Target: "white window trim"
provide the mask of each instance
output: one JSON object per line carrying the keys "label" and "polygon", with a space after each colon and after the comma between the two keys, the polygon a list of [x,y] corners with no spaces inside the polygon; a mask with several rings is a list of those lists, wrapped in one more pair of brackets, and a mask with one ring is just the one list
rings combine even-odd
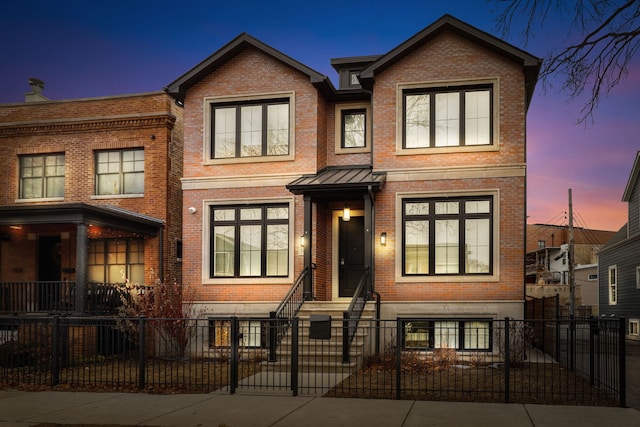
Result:
{"label": "white window trim", "polygon": [[[203,284],[214,285],[263,284],[276,284],[291,283],[294,276],[294,256],[296,252],[294,231],[295,229],[295,207],[294,198],[266,198],[256,199],[251,198],[247,199],[211,199],[203,200],[202,207],[202,232],[201,239],[202,247],[201,276]],[[211,206],[237,205],[239,204],[256,205],[262,205],[268,203],[287,203],[289,207],[289,271],[287,277],[262,277],[250,278],[246,277],[238,278],[222,277],[224,278],[213,278],[209,277],[211,264],[210,255],[211,211]]]}
{"label": "white window trim", "polygon": [[[289,91],[285,92],[277,92],[245,95],[216,97],[205,97],[203,105],[203,164],[208,165],[231,164],[254,163],[267,162],[290,161],[295,159],[295,92]],[[211,158],[211,105],[224,102],[238,102],[268,100],[275,98],[289,98],[289,154],[282,156],[240,157],[218,159]]]}
{"label": "white window trim", "polygon": [[[636,319],[629,319],[629,335],[634,336],[640,336],[640,320]],[[635,326],[635,333],[632,333],[632,324],[636,325]]]}
{"label": "white window trim", "polygon": [[[608,293],[608,299],[609,305],[617,305],[618,299],[618,281],[619,283],[618,276],[617,265],[613,265],[608,267],[607,283]],[[612,270],[615,270],[615,284],[613,284],[615,288],[615,297],[613,300],[612,297],[613,294],[612,291],[611,274]]]}
{"label": "white window trim", "polygon": [[[335,105],[335,154],[343,154],[366,153],[371,151],[371,147],[372,121],[370,103],[352,103],[348,104]],[[366,123],[365,136],[365,147],[351,148],[346,148],[342,147],[342,112],[345,110],[356,110],[359,109],[366,109],[365,118]]]}
{"label": "white window trim", "polygon": [[498,282],[500,278],[500,189],[485,189],[487,190],[468,191],[427,192],[413,193],[396,193],[396,216],[395,233],[397,237],[395,240],[395,254],[402,254],[403,249],[402,244],[402,236],[403,230],[402,213],[403,199],[408,198],[432,198],[446,196],[452,198],[471,196],[493,196],[493,267],[493,274],[489,275],[477,275],[469,274],[459,275],[425,276],[403,276],[402,256],[395,256],[395,279],[397,283],[459,283],[482,282]]}
{"label": "white window trim", "polygon": [[640,266],[637,266],[635,271],[636,273],[636,289],[640,289]]}
{"label": "white window trim", "polygon": [[[488,78],[470,79],[448,80],[422,82],[398,83],[396,87],[396,155],[406,155],[437,154],[441,153],[498,151],[500,148],[500,83],[499,77],[486,77]],[[483,84],[492,85],[493,103],[492,116],[493,114],[493,137],[492,144],[488,145],[455,146],[445,147],[413,148],[410,149],[403,148],[403,137],[404,117],[403,104],[404,91],[410,89],[426,89],[444,86],[451,86],[462,87]]]}

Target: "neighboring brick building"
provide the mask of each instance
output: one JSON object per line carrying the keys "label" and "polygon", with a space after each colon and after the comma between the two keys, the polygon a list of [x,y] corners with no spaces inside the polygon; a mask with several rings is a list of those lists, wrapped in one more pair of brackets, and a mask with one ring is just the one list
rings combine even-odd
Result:
{"label": "neighboring brick building", "polygon": [[26,95],[26,103],[0,104],[0,159],[3,183],[0,194],[0,286],[3,290],[0,311],[51,311],[64,304],[60,301],[72,294],[72,307],[80,311],[87,306],[88,284],[123,282],[124,275],[133,282],[150,284],[154,279],[181,280],[181,264],[175,251],[181,250],[181,228],[182,222],[180,178],[182,174],[182,109],[164,92],[57,101],[48,100],[41,94],[42,82],[32,79],[33,92]]}
{"label": "neighboring brick building", "polygon": [[[420,316],[428,329],[439,323],[456,323],[463,332],[468,319],[480,319],[476,326],[488,333],[492,319],[523,318],[525,241],[526,115],[541,63],[540,59],[447,15],[383,55],[334,59],[332,64],[339,74],[340,87],[336,90],[328,78],[245,33],[240,35],[168,86],[166,91],[184,104],[185,140],[183,191],[184,282],[195,289],[198,303],[207,315],[269,315],[300,278],[306,299],[347,305],[359,283],[365,284],[365,294],[379,295],[383,318]],[[461,332],[457,347],[466,349]]]}

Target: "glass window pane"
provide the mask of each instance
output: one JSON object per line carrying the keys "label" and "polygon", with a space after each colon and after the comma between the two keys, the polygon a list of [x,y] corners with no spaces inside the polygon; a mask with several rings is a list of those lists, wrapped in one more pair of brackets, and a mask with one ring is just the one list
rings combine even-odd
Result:
{"label": "glass window pane", "polygon": [[249,226],[240,226],[240,276],[261,276],[261,251],[262,247],[261,225],[253,225]]}
{"label": "glass window pane", "polygon": [[407,322],[405,325],[405,348],[412,349],[412,348],[421,349],[425,349],[430,347],[430,338],[431,328],[429,322]]}
{"label": "glass window pane", "polygon": [[240,212],[240,219],[243,220],[260,220],[262,217],[262,209],[260,208],[243,208]]}
{"label": "glass window pane", "polygon": [[214,212],[214,221],[233,221],[235,218],[235,209],[215,209]]}
{"label": "glass window pane", "polygon": [[133,172],[124,174],[123,181],[124,189],[123,194],[144,194],[144,172]]}
{"label": "glass window pane", "polygon": [[260,347],[261,343],[261,321],[240,321],[239,324],[240,333],[242,337],[240,342],[240,346],[247,347]]}
{"label": "glass window pane", "polygon": [[429,203],[425,202],[413,202],[405,204],[405,215],[425,215],[429,214]]}
{"label": "glass window pane", "polygon": [[465,213],[490,213],[491,202],[487,200],[481,201],[469,201],[465,202]]}
{"label": "glass window pane", "polygon": [[430,143],[430,129],[429,125],[430,111],[430,95],[426,94],[420,95],[407,95],[405,98],[405,148],[411,148],[428,147]]}
{"label": "glass window pane", "polygon": [[98,175],[97,180],[98,178],[97,186],[98,184],[98,195],[111,195],[120,194],[120,189],[119,174],[105,174],[103,175]]}
{"label": "glass window pane", "polygon": [[247,106],[241,108],[241,157],[262,156],[262,106]]}
{"label": "glass window pane", "polygon": [[429,221],[424,220],[422,221],[406,221],[405,226],[405,274],[429,274]]}
{"label": "glass window pane", "polygon": [[451,214],[459,214],[459,202],[455,202],[437,202],[435,205],[435,213],[440,215]]}
{"label": "glass window pane", "polygon": [[490,347],[489,335],[490,331],[490,327],[489,322],[483,321],[466,321],[464,324],[464,349],[488,350]]}
{"label": "glass window pane", "polygon": [[460,128],[460,120],[459,116],[460,112],[460,93],[437,93],[435,99],[435,145],[439,147],[444,146],[456,146],[460,144],[459,132]]}
{"label": "glass window pane", "polygon": [[107,274],[106,283],[124,283],[128,279],[126,269],[126,264],[108,264],[107,267]]}
{"label": "glass window pane", "polygon": [[276,225],[267,225],[267,249],[266,258],[267,276],[286,276],[288,273],[288,249],[289,243],[288,224],[278,224]]}
{"label": "glass window pane", "polygon": [[268,105],[267,110],[267,155],[288,155],[289,151],[289,104],[277,104],[275,105]]}
{"label": "glass window pane", "polygon": [[343,114],[343,131],[344,135],[343,148],[350,148],[365,147],[365,112],[347,112]]}
{"label": "glass window pane", "polygon": [[22,180],[22,191],[21,198],[27,199],[34,198],[39,198],[43,197],[42,189],[43,183],[43,179],[39,178],[26,178]]}
{"label": "glass window pane", "polygon": [[267,209],[267,219],[277,220],[278,219],[288,219],[288,207],[270,207],[268,208]]}
{"label": "glass window pane", "polygon": [[459,251],[459,220],[436,220],[435,225],[435,274],[455,274],[459,272],[459,261],[458,257]]}
{"label": "glass window pane", "polygon": [[51,178],[47,179],[46,197],[64,197],[64,177],[57,177],[55,178]]}
{"label": "glass window pane", "polygon": [[138,284],[144,284],[144,265],[142,264],[131,264],[130,267],[129,279],[131,283]]}
{"label": "glass window pane", "polygon": [[465,273],[490,273],[490,219],[470,219],[465,221]]}
{"label": "glass window pane", "polygon": [[459,337],[458,322],[456,321],[436,321],[434,324],[434,348],[449,348],[454,349],[458,348]]}
{"label": "glass window pane", "polygon": [[100,283],[105,282],[105,268],[104,263],[100,265],[88,265],[87,270],[87,277],[89,282]]}
{"label": "glass window pane", "polygon": [[235,228],[232,226],[216,226],[214,229],[214,250],[213,269],[215,277],[229,277],[234,275],[234,258],[235,236]]}
{"label": "glass window pane", "polygon": [[216,108],[214,111],[214,149],[213,158],[227,158],[236,156],[236,108]]}
{"label": "glass window pane", "polygon": [[481,91],[467,92],[465,95],[465,145],[487,145],[491,143],[490,138],[490,90]]}

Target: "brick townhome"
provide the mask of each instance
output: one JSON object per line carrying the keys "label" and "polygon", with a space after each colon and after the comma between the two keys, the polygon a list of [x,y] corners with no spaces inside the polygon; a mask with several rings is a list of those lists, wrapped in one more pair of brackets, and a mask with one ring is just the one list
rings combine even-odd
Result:
{"label": "brick townhome", "polygon": [[427,323],[451,320],[462,327],[465,319],[482,319],[488,330],[491,319],[523,316],[526,206],[526,115],[541,63],[539,59],[447,14],[386,54],[330,60],[339,75],[339,89],[317,72],[247,34],[241,34],[165,88],[184,108],[185,138],[183,190],[184,282],[195,289],[197,302],[206,315],[266,316],[275,309],[299,278],[307,306],[322,302],[346,306],[361,282],[365,293],[380,300],[382,319],[419,315]]}
{"label": "brick townhome", "polygon": [[3,184],[0,193],[0,310],[6,312],[70,310],[80,312],[98,310],[90,294],[96,292],[96,284],[123,282],[125,274],[132,282],[150,284],[154,275],[169,280],[181,280],[181,264],[175,251],[181,249],[181,193],[179,180],[182,175],[182,109],[164,92],[57,101],[49,100],[42,95],[43,83],[32,78],[33,92],[26,94],[26,103],[0,104],[0,158]]}

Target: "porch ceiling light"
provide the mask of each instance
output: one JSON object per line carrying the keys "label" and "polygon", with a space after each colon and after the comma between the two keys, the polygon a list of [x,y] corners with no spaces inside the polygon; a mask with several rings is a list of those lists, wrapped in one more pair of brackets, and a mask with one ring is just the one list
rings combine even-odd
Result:
{"label": "porch ceiling light", "polygon": [[347,205],[345,205],[343,209],[343,221],[350,221],[350,207]]}
{"label": "porch ceiling light", "polygon": [[22,229],[22,225],[10,225],[10,228],[15,230],[19,230]]}

